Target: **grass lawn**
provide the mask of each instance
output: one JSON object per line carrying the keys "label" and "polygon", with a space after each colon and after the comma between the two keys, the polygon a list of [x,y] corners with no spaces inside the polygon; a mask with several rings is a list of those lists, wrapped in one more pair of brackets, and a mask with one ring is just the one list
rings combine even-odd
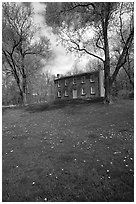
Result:
{"label": "grass lawn", "polygon": [[58,202],[95,202],[108,201],[112,202],[116,201],[121,202],[125,201],[130,202],[134,200],[134,162],[133,158],[134,144],[133,138],[134,134],[134,108],[133,100],[120,101],[108,106],[101,103],[86,103],[56,104],[48,106],[44,104],[38,105],[32,105],[25,108],[9,108],[3,110],[3,146],[2,159],[3,163],[2,170],[3,184],[2,189],[3,201],[8,202],[39,202],[43,201]]}

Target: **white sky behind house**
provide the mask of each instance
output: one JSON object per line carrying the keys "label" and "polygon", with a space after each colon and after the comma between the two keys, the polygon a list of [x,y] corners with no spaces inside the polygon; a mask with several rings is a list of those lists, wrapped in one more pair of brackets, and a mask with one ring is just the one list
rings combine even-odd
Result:
{"label": "white sky behind house", "polygon": [[[50,39],[51,44],[53,51],[54,52],[56,57],[50,62],[45,67],[45,71],[48,70],[52,71],[50,72],[56,75],[58,73],[63,74],[68,71],[72,66],[73,62],[74,64],[74,59],[72,55],[71,54],[67,54],[66,56],[66,52],[64,48],[60,45],[57,46],[56,36],[53,33],[50,27],[48,27],[45,23],[44,17],[41,13],[46,10],[46,6],[43,4],[37,2],[33,2],[32,5],[33,8],[35,13],[34,20],[35,23],[40,25],[42,29],[41,31],[41,35],[46,36]],[[44,72],[44,69],[43,70]]]}
{"label": "white sky behind house", "polygon": [[[42,29],[41,30],[41,35],[46,36],[50,39],[51,45],[56,57],[44,67],[43,71],[50,70],[51,73],[56,75],[57,74],[64,74],[69,71],[70,71],[76,59],[77,59],[74,54],[70,53],[66,53],[66,51],[64,47],[61,44],[57,45],[57,36],[54,34],[53,33],[51,28],[46,25],[44,17],[42,14],[42,12],[44,12],[46,8],[47,7],[43,4],[38,2],[35,2],[31,3],[31,5],[34,9],[35,14],[34,17],[34,23],[39,24]],[[84,56],[80,61],[81,66],[79,67],[85,66],[85,65],[90,57],[88,56]]]}

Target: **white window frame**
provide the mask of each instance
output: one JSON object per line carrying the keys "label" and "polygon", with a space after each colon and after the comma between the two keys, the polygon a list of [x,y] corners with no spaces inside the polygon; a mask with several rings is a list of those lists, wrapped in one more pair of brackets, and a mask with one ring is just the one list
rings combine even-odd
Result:
{"label": "white window frame", "polygon": [[81,94],[83,95],[87,94],[83,91],[85,91],[85,88],[82,88],[81,90]]}
{"label": "white window frame", "polygon": [[67,96],[68,96],[68,91],[66,89],[64,95]]}
{"label": "white window frame", "polygon": [[87,77],[83,76],[81,78],[81,83],[85,83],[86,78]]}
{"label": "white window frame", "polygon": [[65,79],[65,86],[67,86],[67,79]]}
{"label": "white window frame", "polygon": [[76,84],[77,82],[77,80],[74,76],[73,80],[73,84]]}
{"label": "white window frame", "polygon": [[61,91],[58,91],[57,94],[58,98],[61,98]]}
{"label": "white window frame", "polygon": [[59,88],[60,87],[61,87],[59,79],[57,84]]}
{"label": "white window frame", "polygon": [[95,82],[94,79],[94,75],[90,75],[90,82]]}
{"label": "white window frame", "polygon": [[[90,91],[91,95],[94,95],[95,93],[95,87],[91,86]],[[93,91],[93,89],[94,89],[94,90]]]}

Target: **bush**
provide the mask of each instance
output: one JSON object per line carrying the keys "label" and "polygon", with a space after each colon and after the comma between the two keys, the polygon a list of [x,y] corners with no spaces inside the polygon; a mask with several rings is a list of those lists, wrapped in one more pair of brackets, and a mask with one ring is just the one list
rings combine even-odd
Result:
{"label": "bush", "polygon": [[125,99],[129,99],[131,95],[130,93],[132,93],[128,90],[122,89],[123,90],[119,90],[118,93],[118,98]]}
{"label": "bush", "polygon": [[133,89],[130,93],[129,91],[129,97],[130,99],[134,99],[134,92]]}

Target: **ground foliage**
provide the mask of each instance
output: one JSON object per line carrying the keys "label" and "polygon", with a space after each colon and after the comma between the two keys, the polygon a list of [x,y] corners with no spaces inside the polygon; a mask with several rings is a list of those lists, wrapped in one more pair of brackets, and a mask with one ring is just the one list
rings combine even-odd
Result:
{"label": "ground foliage", "polygon": [[114,202],[133,201],[134,197],[133,191],[134,187],[133,148],[133,100],[127,100],[114,103],[109,106],[102,103],[97,103],[93,104],[80,102],[72,103],[56,103],[49,107],[47,104],[37,105],[30,106],[26,108],[12,108],[4,109],[3,114],[3,150],[2,154],[3,168],[3,201],[10,202],[18,202],[29,201],[33,202],[50,201],[55,202],[82,201],[110,201]]}

